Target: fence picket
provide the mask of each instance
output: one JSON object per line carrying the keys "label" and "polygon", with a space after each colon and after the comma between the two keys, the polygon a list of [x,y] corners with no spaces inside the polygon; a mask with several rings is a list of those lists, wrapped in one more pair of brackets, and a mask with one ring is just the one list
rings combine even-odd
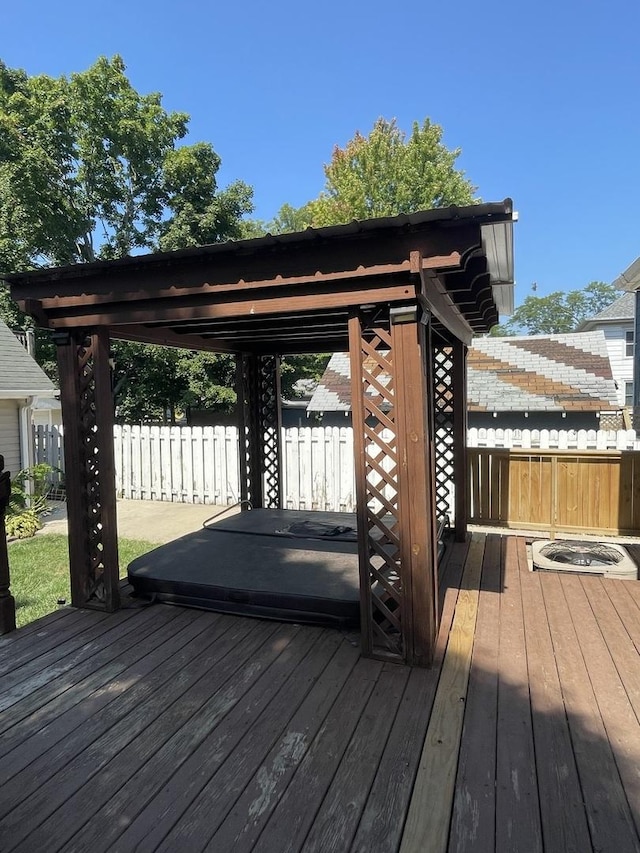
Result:
{"label": "fence picket", "polygon": [[[114,427],[114,448],[117,496],[127,498],[195,502],[228,505],[238,502],[240,495],[238,430],[234,427],[185,427],[118,425]],[[353,432],[351,427],[304,427],[283,429],[283,478],[285,506],[292,509],[355,511],[355,490]],[[580,430],[576,431],[489,429],[472,428],[468,432],[468,448],[540,449],[599,450],[640,450],[640,437],[632,430],[608,431]],[[47,462],[56,469],[50,478],[53,487],[64,481],[63,428],[39,426],[33,429],[36,462]]]}

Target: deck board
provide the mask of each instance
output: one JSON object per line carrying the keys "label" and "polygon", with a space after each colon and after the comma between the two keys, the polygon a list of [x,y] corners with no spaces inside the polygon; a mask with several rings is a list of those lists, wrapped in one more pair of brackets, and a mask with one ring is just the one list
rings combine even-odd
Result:
{"label": "deck board", "polygon": [[[606,636],[601,632],[580,578],[568,576],[562,578],[562,585],[569,608],[574,629],[584,657],[589,663],[588,672],[599,710],[634,819],[637,831],[640,835],[640,725],[629,700],[610,652]],[[606,584],[608,591],[628,582],[622,581],[611,581]]]}
{"label": "deck board", "polygon": [[[562,687],[565,705],[594,848],[598,850],[637,850],[638,840],[628,803],[589,677],[589,669],[595,668],[592,660],[587,667],[562,589],[562,581],[556,574],[545,573],[540,576]],[[598,578],[592,578],[584,586],[592,605],[594,598],[606,597]]]}
{"label": "deck board", "polygon": [[401,853],[410,853],[414,850],[428,848],[436,853],[446,850],[451,816],[451,804],[455,788],[455,780],[476,622],[478,594],[481,578],[485,539],[477,533],[472,540],[466,564],[447,651],[429,723],[401,846]]}
{"label": "deck board", "polygon": [[503,596],[501,601],[500,616],[498,668],[498,709],[496,765],[496,850],[500,853],[534,853],[543,849],[539,799],[535,769],[535,754],[532,717],[529,698],[525,632],[521,593],[520,567],[517,555],[517,538],[508,537],[503,540]]}
{"label": "deck board", "polygon": [[501,538],[494,535],[488,537],[485,549],[483,573],[479,592],[478,611],[471,669],[466,704],[463,732],[458,767],[449,845],[449,850],[456,853],[479,852],[495,849],[495,789],[498,677],[498,636],[500,615],[501,563]]}
{"label": "deck board", "polygon": [[[439,849],[459,852],[640,850],[640,583],[574,575],[528,572],[524,538],[493,534],[450,546],[441,568],[439,606],[441,617],[433,668],[417,669],[361,658],[357,637],[329,628],[289,625],[158,605],[109,614],[65,608],[0,641],[0,850],[34,853],[164,851],[351,851],[355,853],[397,853]],[[420,766],[431,732],[448,746],[426,776]],[[438,700],[457,694],[455,708]],[[459,645],[464,623],[468,642]]]}
{"label": "deck board", "polygon": [[[564,853],[571,851],[589,853],[592,847],[579,777],[573,752],[570,730],[566,716],[560,680],[540,582],[540,574],[522,570],[521,584],[534,738],[538,791],[545,851]],[[525,543],[520,540],[518,544],[518,556],[521,569],[526,567]]]}
{"label": "deck board", "polygon": [[[130,849],[129,841],[137,841],[139,851],[153,850],[171,834],[182,830],[175,829],[178,820],[198,830],[195,834],[204,846],[230,812],[244,790],[251,796],[248,784],[260,765],[272,754],[280,756],[275,775],[269,778],[269,788],[259,784],[255,797],[275,797],[277,785],[288,772],[291,757],[300,747],[300,741],[286,735],[288,731],[301,729],[305,723],[312,728],[320,690],[327,697],[346,681],[358,657],[353,646],[343,641],[337,632],[324,633],[318,638],[313,634],[314,645],[307,651],[309,631],[302,631],[297,643],[299,650],[289,648],[264,675],[245,704],[232,713],[211,735],[209,741],[170,780],[157,797],[132,825],[115,849]],[[200,811],[206,816],[206,831],[201,830]],[[261,809],[253,809],[254,823],[259,823]],[[187,828],[182,834],[185,844],[191,832]]]}

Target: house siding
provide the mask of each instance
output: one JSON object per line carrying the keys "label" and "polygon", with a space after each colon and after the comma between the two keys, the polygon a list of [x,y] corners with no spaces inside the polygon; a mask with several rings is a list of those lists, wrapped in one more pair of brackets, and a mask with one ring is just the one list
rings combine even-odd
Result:
{"label": "house siding", "polygon": [[617,394],[619,405],[625,405],[625,382],[633,382],[633,356],[626,356],[626,332],[633,331],[633,320],[628,321],[621,321],[620,324],[603,325],[602,329],[604,333],[613,376],[618,386]]}
{"label": "house siding", "polygon": [[11,472],[12,476],[18,472],[21,468],[20,430],[19,425],[19,405],[17,400],[0,400],[0,453],[4,456],[5,468]]}

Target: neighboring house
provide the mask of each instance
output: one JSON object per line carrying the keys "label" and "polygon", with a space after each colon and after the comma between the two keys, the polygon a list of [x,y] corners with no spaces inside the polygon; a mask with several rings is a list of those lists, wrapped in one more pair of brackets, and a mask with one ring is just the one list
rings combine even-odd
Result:
{"label": "neighboring house", "polygon": [[0,320],[0,453],[4,456],[5,466],[13,475],[20,470],[33,464],[32,417],[33,406],[40,397],[53,397],[56,390],[53,384],[11,330]]}
{"label": "neighboring house", "polygon": [[[599,429],[604,412],[608,427],[623,426],[604,335],[601,331],[558,335],[496,338],[475,338],[468,355],[467,388],[469,426],[520,429]],[[350,369],[347,353],[338,353],[333,356],[307,408],[308,413],[322,420],[323,425],[350,425]]]}
{"label": "neighboring house", "polygon": [[617,398],[618,405],[633,406],[633,367],[634,345],[635,293],[629,292],[624,294],[597,315],[583,322],[579,328],[580,332],[585,331],[602,330],[605,336],[613,377],[618,387]]}

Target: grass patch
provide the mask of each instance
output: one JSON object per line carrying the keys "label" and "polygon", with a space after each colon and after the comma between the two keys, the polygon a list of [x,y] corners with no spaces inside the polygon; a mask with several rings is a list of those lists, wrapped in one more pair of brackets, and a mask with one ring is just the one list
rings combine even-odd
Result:
{"label": "grass patch", "polygon": [[[59,599],[70,601],[68,539],[66,535],[56,534],[38,535],[28,540],[19,540],[9,543],[8,549],[11,583],[11,591],[16,601],[16,624],[20,627],[55,610]],[[120,539],[118,543],[120,568],[120,577],[126,574],[126,566],[134,559],[158,546],[143,540]]]}

